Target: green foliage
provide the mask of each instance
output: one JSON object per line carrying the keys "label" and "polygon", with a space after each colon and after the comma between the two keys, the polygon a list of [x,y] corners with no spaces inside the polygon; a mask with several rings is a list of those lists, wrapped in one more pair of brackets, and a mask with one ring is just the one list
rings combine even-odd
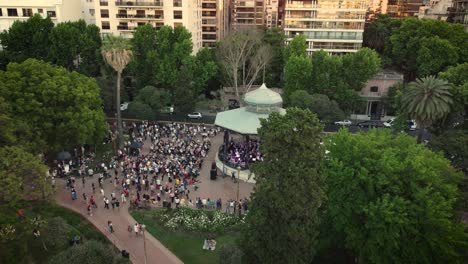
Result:
{"label": "green foliage", "polygon": [[450,129],[440,135],[433,138],[429,143],[430,148],[436,151],[442,151],[447,159],[451,161],[453,166],[457,168],[467,170],[468,168],[468,129]]}
{"label": "green foliage", "polygon": [[6,204],[15,205],[18,201],[26,199],[29,200],[47,199],[52,192],[50,179],[46,179],[46,173],[48,169],[37,157],[17,147],[6,147],[0,147],[0,156],[2,157],[0,160],[0,184],[3,188],[0,188],[0,204]]}
{"label": "green foliage", "polygon": [[290,105],[293,107],[298,107],[304,109],[308,109],[317,114],[320,120],[327,122],[337,121],[345,118],[345,114],[339,107],[336,101],[330,100],[326,95],[320,94],[315,94],[309,95],[306,91],[302,90],[298,90],[293,93],[290,97]]}
{"label": "green foliage", "polygon": [[456,183],[460,180],[460,175],[450,165],[449,161],[416,143],[413,138],[402,133],[395,137],[388,130],[373,130],[366,134],[363,133],[352,135],[346,130],[342,130],[337,134],[330,137],[325,144],[328,151],[324,169],[327,186],[326,212],[328,221],[332,223],[335,232],[329,231],[327,235],[338,239],[340,243],[353,253],[359,263],[462,263],[467,244],[467,236],[461,225],[455,222],[454,207],[458,196]]}
{"label": "green foliage", "polygon": [[179,71],[187,58],[191,55],[193,46],[191,38],[191,33],[184,27],[180,26],[173,28],[169,26],[162,26],[157,33],[157,43],[156,56],[158,59],[156,67],[156,73],[158,86],[166,88],[172,91],[176,86],[177,81],[179,78]]}
{"label": "green foliage", "polygon": [[61,251],[66,249],[69,243],[69,239],[75,235],[79,235],[79,232],[73,232],[73,228],[69,225],[65,219],[57,216],[47,220],[47,224],[41,234],[44,238],[44,242],[47,246],[47,248],[52,248],[56,251]]}
{"label": "green foliage", "polygon": [[439,78],[446,80],[452,85],[450,91],[453,96],[454,104],[451,111],[458,112],[464,111],[466,116],[468,113],[468,61],[467,63],[459,64],[456,66],[449,67],[446,71],[438,73]]}
{"label": "green foliage", "polygon": [[126,263],[122,262],[121,258],[113,247],[109,245],[103,244],[99,242],[91,240],[92,241],[85,241],[84,243],[71,247],[65,251],[60,253],[52,258],[48,264],[60,264],[64,263],[75,264],[80,264],[84,263],[93,264],[107,264]]}
{"label": "green foliage", "polygon": [[207,86],[209,81],[214,79],[218,72],[218,65],[216,64],[213,51],[207,48],[204,48],[199,50],[196,56],[191,56],[186,59],[185,63],[186,73],[184,71],[179,74],[188,74],[189,78],[188,80],[190,84],[191,89],[196,96],[204,93],[208,90]]}
{"label": "green foliage", "polygon": [[242,262],[243,253],[240,248],[234,245],[233,245],[227,244],[229,245],[223,245],[220,249],[219,264],[241,264]]}
{"label": "green foliage", "polygon": [[284,53],[284,57],[286,64],[292,56],[303,57],[303,56],[307,56],[307,44],[306,39],[304,35],[296,35],[286,47],[285,46]]}
{"label": "green foliage", "polygon": [[366,82],[376,74],[377,74],[380,69],[381,60],[378,55],[374,50],[367,48],[363,48],[355,53],[347,54],[342,57],[342,64],[343,70],[341,73],[343,76],[343,82],[347,84],[352,89],[356,91],[360,91],[364,86]]}
{"label": "green foliage", "polygon": [[5,72],[0,72],[0,96],[10,103],[14,119],[19,128],[24,131],[18,135],[20,142],[28,142],[28,149],[35,153],[46,153],[51,154],[78,145],[87,143],[92,144],[101,140],[106,130],[105,117],[101,107],[102,102],[99,96],[99,88],[95,80],[75,72],[69,73],[64,68],[54,67],[47,63],[33,59],[29,59],[20,64],[11,63]]}
{"label": "green foliage", "polygon": [[177,83],[177,87],[173,90],[174,98],[174,105],[177,111],[184,113],[188,113],[193,111],[195,107],[196,103],[195,91],[194,90],[192,84],[190,80],[190,76],[188,72],[190,70],[185,67],[183,67],[181,71],[181,75]]}
{"label": "green foliage", "polygon": [[140,90],[138,95],[133,102],[130,103],[129,108],[129,112],[135,117],[143,119],[154,119],[159,112],[170,102],[170,93],[163,89],[158,89],[151,86],[147,86]]}
{"label": "green foliage", "polygon": [[442,70],[447,66],[458,62],[462,63],[468,61],[468,51],[465,46],[468,41],[468,32],[465,31],[463,25],[449,23],[439,20],[432,20],[412,18],[407,18],[403,20],[400,28],[393,30],[387,46],[386,55],[393,60],[393,64],[402,69],[410,80],[414,79],[416,75],[420,76],[437,73]]}
{"label": "green foliage", "polygon": [[263,38],[263,42],[271,46],[272,48],[272,58],[271,62],[267,66],[265,80],[267,87],[281,87],[282,80],[282,76],[285,63],[284,56],[284,45],[285,37],[284,33],[281,28],[277,27],[270,28],[266,28],[264,32]]}
{"label": "green foliage", "polygon": [[13,120],[11,116],[11,106],[2,98],[4,97],[0,97],[0,128],[1,126],[0,133],[0,146],[13,144],[16,140],[15,136],[15,132],[16,128],[15,128]]}
{"label": "green foliage", "polygon": [[261,127],[258,131],[259,136],[262,140],[261,150],[265,157],[264,161],[254,165],[252,169],[256,178],[256,189],[252,196],[252,200],[249,212],[246,217],[246,225],[242,233],[240,244],[248,263],[310,263],[316,252],[318,232],[318,226],[320,222],[319,211],[324,197],[322,177],[319,173],[324,151],[320,146],[320,135],[322,128],[316,116],[310,111],[297,108],[290,108],[284,116],[275,112],[270,114],[269,118],[261,120]]}
{"label": "green foliage", "polygon": [[6,56],[10,62],[21,62],[29,58],[35,58],[45,60],[49,57],[49,48],[51,44],[49,36],[54,26],[54,24],[49,17],[44,18],[39,14],[37,14],[25,21],[16,20],[8,30],[0,34],[0,41],[4,50],[6,51]]}
{"label": "green foliage", "polygon": [[311,57],[312,62],[311,87],[308,91],[312,93],[316,93],[329,94],[331,87],[335,87],[341,85],[343,73],[342,70],[343,69],[341,57],[337,56],[330,56],[326,51],[320,50],[321,51],[314,52]]}
{"label": "green foliage", "polygon": [[293,55],[288,59],[285,69],[285,83],[284,87],[286,99],[287,100],[290,95],[294,92],[298,90],[304,90],[308,91],[310,86],[312,70],[312,63],[309,57],[303,56],[297,56]]}
{"label": "green foliage", "polygon": [[155,118],[155,113],[151,107],[147,104],[141,101],[136,100],[132,102],[128,105],[128,110],[131,116],[139,119],[152,120]]}
{"label": "green foliage", "polygon": [[78,72],[79,72],[88,76],[100,76],[101,67],[103,64],[102,58],[100,54],[100,48],[102,44],[100,33],[100,29],[95,25],[87,25],[84,31],[80,36],[80,62],[78,66]]}
{"label": "green foliage", "polygon": [[393,30],[399,28],[401,24],[402,20],[400,19],[394,19],[385,15],[379,15],[378,18],[370,23],[366,23],[366,24],[363,36],[363,46],[376,50],[378,53],[383,55],[385,48],[388,44],[389,38]]}
{"label": "green foliage", "polygon": [[69,71],[75,68],[74,63],[78,59],[79,51],[79,41],[81,32],[79,31],[84,30],[85,24],[84,20],[79,22],[70,22],[60,23],[52,29],[50,36],[51,45],[50,50],[50,55],[51,61],[55,64],[59,66],[65,67]]}
{"label": "green foliage", "polygon": [[152,26],[146,23],[146,25],[137,27],[135,32],[131,41],[133,49],[133,60],[130,66],[131,66],[133,72],[137,82],[137,88],[139,89],[149,85],[154,85],[155,83],[156,59],[157,61],[156,46],[157,48],[156,29]]}
{"label": "green foliage", "polygon": [[453,102],[452,95],[449,91],[449,84],[444,80],[438,79],[433,76],[418,79],[418,80],[409,84],[408,88],[402,96],[401,105],[403,111],[409,114],[411,118],[415,119],[418,125],[423,128],[431,126],[434,121],[444,118],[450,111],[450,106]]}

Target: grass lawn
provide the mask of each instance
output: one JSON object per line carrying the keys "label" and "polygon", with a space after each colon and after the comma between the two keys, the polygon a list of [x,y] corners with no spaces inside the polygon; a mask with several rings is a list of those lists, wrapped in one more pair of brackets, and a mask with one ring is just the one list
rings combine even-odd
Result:
{"label": "grass lawn", "polygon": [[237,237],[233,234],[228,234],[214,237],[217,242],[215,251],[202,250],[203,243],[206,237],[201,234],[179,233],[173,232],[162,227],[153,219],[148,211],[132,211],[131,214],[138,222],[146,225],[148,231],[186,264],[210,264],[219,263],[219,250],[222,245],[227,244],[234,244]]}
{"label": "grass lawn", "polygon": [[[0,241],[0,263],[47,263],[51,257],[59,253],[63,249],[47,246],[48,250],[44,249],[41,239],[35,239],[31,233],[27,232],[20,232],[14,240],[8,241]],[[71,228],[73,233],[78,234],[84,240],[96,240],[106,244],[110,243],[105,236],[98,231],[92,224],[78,214],[52,203],[26,202],[16,208],[23,209],[26,220],[39,216],[46,221],[54,217],[60,217],[64,219]],[[0,225],[8,223],[17,223],[21,226],[21,221],[19,222],[16,209],[11,208],[4,206],[0,206]],[[54,234],[49,234],[41,233],[41,237]]]}

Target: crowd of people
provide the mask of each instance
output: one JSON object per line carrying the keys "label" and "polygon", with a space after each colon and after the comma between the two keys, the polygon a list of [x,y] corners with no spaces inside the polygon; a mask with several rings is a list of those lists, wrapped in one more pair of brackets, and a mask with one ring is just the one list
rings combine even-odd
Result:
{"label": "crowd of people", "polygon": [[[215,199],[192,196],[194,191],[198,190],[200,181],[199,177],[203,162],[211,147],[211,138],[220,132],[219,128],[212,127],[208,128],[202,125],[170,124],[144,123],[131,123],[126,128],[130,137],[129,141],[125,142],[123,149],[118,151],[108,164],[101,163],[98,168],[89,168],[92,158],[85,157],[84,152],[68,164],[76,165],[80,178],[69,175],[66,186],[71,192],[72,200],[78,200],[77,185],[81,180],[83,188],[82,196],[85,203],[87,212],[90,217],[99,209],[118,211],[122,204],[129,204],[137,208],[148,206],[163,206],[176,208],[182,206],[186,206],[194,208],[224,210],[228,213],[245,213],[248,209],[247,199],[241,199],[239,203],[232,199],[224,202],[219,198]],[[241,152],[257,157],[258,151],[255,141],[251,141],[244,145],[232,145],[230,151],[236,148]],[[87,177],[94,174],[98,182],[86,185]],[[107,229],[111,232],[115,231],[113,223],[109,220]],[[108,184],[112,185],[110,193],[106,193],[103,187]],[[62,170],[57,168],[50,173],[56,174],[56,170]],[[139,148],[137,152],[133,151],[134,147]],[[144,145],[146,151],[141,151]],[[62,166],[66,162],[61,162]]]}
{"label": "crowd of people", "polygon": [[221,147],[220,152],[220,156],[222,160],[233,167],[239,166],[244,169],[248,168],[250,164],[254,163],[263,159],[262,155],[260,151],[260,141],[251,139],[247,141],[237,142],[231,139],[227,145],[226,153],[224,150],[224,146]]}

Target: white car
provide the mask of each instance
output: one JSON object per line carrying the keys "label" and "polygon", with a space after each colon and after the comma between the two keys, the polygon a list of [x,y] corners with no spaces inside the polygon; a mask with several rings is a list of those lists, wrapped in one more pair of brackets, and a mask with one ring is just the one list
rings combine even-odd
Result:
{"label": "white car", "polygon": [[333,123],[336,125],[344,126],[348,126],[352,125],[352,121],[348,120],[343,120],[341,121],[337,121]]}
{"label": "white car", "polygon": [[202,114],[198,112],[195,112],[188,114],[188,118],[193,119],[200,119],[202,118]]}
{"label": "white car", "polygon": [[129,103],[127,102],[125,102],[120,105],[120,110],[123,111],[127,110],[128,108]]}
{"label": "white car", "polygon": [[395,121],[395,119],[393,118],[389,120],[388,121],[383,123],[384,127],[389,128],[391,128],[393,124]]}

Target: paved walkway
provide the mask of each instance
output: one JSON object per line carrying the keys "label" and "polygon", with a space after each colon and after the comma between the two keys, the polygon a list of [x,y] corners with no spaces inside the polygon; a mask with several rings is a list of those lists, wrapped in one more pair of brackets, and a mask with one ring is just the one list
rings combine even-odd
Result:
{"label": "paved walkway", "polygon": [[[133,227],[135,221],[128,212],[128,199],[127,204],[121,204],[120,209],[105,209],[96,176],[86,178],[85,186],[82,185],[81,179],[77,179],[75,186],[77,192],[78,200],[72,201],[70,191],[65,188],[65,181],[59,181],[58,190],[56,196],[57,203],[78,213],[85,217],[114,243],[117,248],[127,250],[130,254],[131,261],[135,264],[145,264],[145,256],[144,245],[142,236],[136,238],[134,232],[128,232],[127,228],[129,225]],[[210,174],[211,164],[215,157],[217,151],[222,143],[222,133],[219,133],[216,137],[212,138],[212,146],[207,156],[204,161],[199,179],[202,180],[197,191],[191,187],[190,199],[194,201],[196,197],[216,199],[221,198],[223,202],[223,209],[228,199],[237,199],[237,192],[239,187],[239,198],[249,198],[250,194],[253,190],[253,184],[242,182],[238,183],[233,183],[229,176],[225,178],[221,177],[214,181],[210,180]],[[156,239],[146,231],[146,245],[147,263],[160,263],[164,264],[183,263],[178,258]],[[88,198],[93,195],[91,183],[94,182],[96,189],[95,197],[98,209],[93,211],[93,216],[87,216],[86,204],[82,196],[84,191]],[[120,187],[115,188],[108,178],[104,184],[105,195],[110,199],[110,193],[115,190],[116,197],[120,199]],[[108,230],[107,225],[107,221],[112,221],[115,232],[111,234]],[[143,148],[143,153],[147,153],[149,149],[149,141],[147,141]],[[200,246],[202,246],[203,241],[200,241]]]}

